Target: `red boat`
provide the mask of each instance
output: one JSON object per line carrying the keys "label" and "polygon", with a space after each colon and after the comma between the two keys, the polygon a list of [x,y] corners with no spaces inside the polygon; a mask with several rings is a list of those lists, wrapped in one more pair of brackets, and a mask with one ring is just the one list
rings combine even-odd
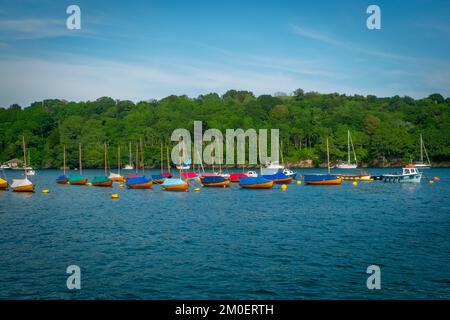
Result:
{"label": "red boat", "polygon": [[240,179],[244,177],[248,177],[248,175],[244,173],[231,173],[229,177],[229,180],[234,183],[236,183],[240,182]]}

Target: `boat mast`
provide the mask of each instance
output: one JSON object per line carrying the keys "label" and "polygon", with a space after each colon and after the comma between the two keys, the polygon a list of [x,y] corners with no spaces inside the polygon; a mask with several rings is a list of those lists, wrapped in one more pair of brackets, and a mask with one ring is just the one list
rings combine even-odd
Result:
{"label": "boat mast", "polygon": [[66,147],[64,144],[63,149],[63,171],[65,177],[66,174]]}
{"label": "boat mast", "polygon": [[136,154],[135,161],[135,170],[137,174],[138,172],[138,167],[139,169],[138,160],[138,143],[136,143],[136,152],[135,156]]}
{"label": "boat mast", "polygon": [[421,163],[423,163],[423,141],[422,134],[420,134],[420,155]]}
{"label": "boat mast", "polygon": [[164,170],[163,169],[164,165],[163,158],[163,144],[161,141],[161,172],[162,174]]}
{"label": "boat mast", "polygon": [[260,169],[260,175],[262,178],[262,164],[261,153],[259,140],[259,136],[258,135],[257,142],[257,147],[259,159]]}
{"label": "boat mast", "polygon": [[27,164],[26,153],[25,140],[23,135],[22,138],[22,145],[23,149],[24,165],[24,169],[25,177],[26,179]]}
{"label": "boat mast", "polygon": [[104,173],[106,177],[107,174],[107,150],[106,143],[104,143]]}
{"label": "boat mast", "polygon": [[350,155],[350,132],[348,129],[348,162],[349,166],[351,164]]}
{"label": "boat mast", "polygon": [[120,143],[118,146],[118,173],[120,176],[120,167],[121,167],[120,165],[121,163],[120,159],[121,161],[120,147]]}
{"label": "boat mast", "polygon": [[281,162],[284,167],[283,149],[283,142],[281,139],[281,151],[280,149],[281,153],[280,151],[281,155]]}
{"label": "boat mast", "polygon": [[131,148],[132,150],[131,141],[129,141],[129,163],[131,167],[132,163],[132,153]]}
{"label": "boat mast", "polygon": [[222,174],[222,153],[220,149],[219,150],[219,174]]}
{"label": "boat mast", "polygon": [[79,163],[80,175],[82,175],[82,160],[81,151],[82,153],[81,143],[79,143]]}
{"label": "boat mast", "polygon": [[141,160],[142,172],[143,176],[145,172],[144,165],[144,160],[143,149],[142,138],[140,138],[140,144]]}
{"label": "boat mast", "polygon": [[167,158],[167,163],[168,171],[170,174],[171,170],[170,163],[169,150],[168,146],[166,146]]}
{"label": "boat mast", "polygon": [[329,149],[329,145],[328,136],[326,140],[327,152],[327,169],[329,175],[330,173],[330,162]]}

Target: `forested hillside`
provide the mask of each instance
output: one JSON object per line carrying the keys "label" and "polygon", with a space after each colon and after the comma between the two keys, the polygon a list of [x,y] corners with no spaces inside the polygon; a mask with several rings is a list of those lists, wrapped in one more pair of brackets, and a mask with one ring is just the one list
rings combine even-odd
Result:
{"label": "forested hillside", "polygon": [[293,162],[304,159],[312,159],[317,164],[325,159],[325,138],[330,136],[331,160],[346,159],[347,131],[350,128],[358,159],[368,165],[379,164],[384,157],[387,161],[406,161],[419,158],[419,136],[421,132],[431,160],[436,163],[450,161],[450,99],[437,94],[421,99],[397,96],[385,98],[370,96],[349,96],[338,94],[305,93],[299,88],[292,96],[280,95],[263,95],[256,97],[251,92],[231,90],[222,96],[212,93],[193,98],[185,96],[170,96],[157,101],[143,101],[136,103],[129,101],[117,101],[108,97],[86,102],[70,102],[59,100],[48,100],[36,102],[27,107],[15,106],[0,108],[0,162],[21,157],[21,138],[24,134],[31,157],[31,164],[36,167],[61,167],[63,145],[67,146],[68,165],[76,168],[78,159],[78,141],[83,144],[84,163],[86,167],[101,167],[103,162],[103,142],[109,143],[111,164],[116,162],[116,148],[120,143],[124,162],[128,156],[128,143],[144,139],[146,164],[159,165],[161,140],[167,143],[173,130],[177,128],[193,129],[193,120],[203,121],[203,129],[216,128],[220,130],[242,128],[279,128],[284,147],[284,159]]}

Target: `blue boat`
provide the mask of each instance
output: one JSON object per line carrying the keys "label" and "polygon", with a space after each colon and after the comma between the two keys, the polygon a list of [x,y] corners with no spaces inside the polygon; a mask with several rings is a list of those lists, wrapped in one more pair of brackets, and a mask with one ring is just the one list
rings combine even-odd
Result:
{"label": "blue boat", "polygon": [[134,177],[127,179],[126,186],[131,189],[147,189],[151,188],[153,184],[152,180],[147,178],[145,176],[143,177]]}
{"label": "blue boat", "polygon": [[342,183],[342,179],[339,176],[331,174],[307,174],[303,175],[304,184],[317,185],[339,185]]}
{"label": "blue boat", "polygon": [[166,178],[166,177],[162,176],[164,175],[158,174],[154,174],[156,175],[151,175],[151,177],[154,183],[160,184],[163,183]]}
{"label": "blue boat", "polygon": [[241,188],[256,189],[268,189],[273,187],[275,181],[267,179],[263,177],[243,177],[241,178],[240,179],[239,185]]}
{"label": "blue boat", "polygon": [[294,178],[293,176],[289,176],[283,173],[282,171],[279,171],[274,174],[267,175],[263,175],[263,178],[274,181],[275,183],[279,184],[290,183],[293,179]]}
{"label": "blue boat", "polygon": [[202,178],[201,182],[203,186],[208,187],[227,187],[230,185],[230,181],[227,179],[221,176],[206,176]]}

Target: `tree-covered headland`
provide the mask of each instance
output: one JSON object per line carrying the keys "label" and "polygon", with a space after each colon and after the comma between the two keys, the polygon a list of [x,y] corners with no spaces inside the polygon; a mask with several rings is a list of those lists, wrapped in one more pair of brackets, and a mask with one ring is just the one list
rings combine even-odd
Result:
{"label": "tree-covered headland", "polygon": [[21,139],[25,136],[32,165],[38,168],[62,167],[63,148],[66,144],[68,167],[78,167],[78,142],[83,144],[84,167],[103,167],[103,143],[107,143],[109,147],[109,159],[112,165],[117,162],[116,147],[121,146],[123,163],[127,162],[129,142],[135,143],[143,138],[146,164],[159,166],[161,141],[170,146],[170,135],[175,128],[193,129],[194,120],[203,121],[203,129],[216,128],[225,133],[226,129],[279,128],[283,147],[284,160],[295,164],[310,158],[317,165],[325,160],[325,141],[328,136],[330,141],[331,161],[346,160],[347,130],[351,132],[358,160],[366,165],[397,164],[419,159],[419,135],[422,134],[431,161],[437,164],[450,161],[450,99],[436,93],[420,100],[409,97],[386,97],[334,94],[321,94],[298,89],[291,95],[280,94],[255,96],[252,92],[231,90],[222,95],[211,93],[192,98],[185,96],[169,96],[160,100],[134,102],[103,97],[94,101],[74,102],[53,99],[35,102],[26,107],[14,105],[0,109],[0,159],[2,163],[13,158],[22,158]]}

